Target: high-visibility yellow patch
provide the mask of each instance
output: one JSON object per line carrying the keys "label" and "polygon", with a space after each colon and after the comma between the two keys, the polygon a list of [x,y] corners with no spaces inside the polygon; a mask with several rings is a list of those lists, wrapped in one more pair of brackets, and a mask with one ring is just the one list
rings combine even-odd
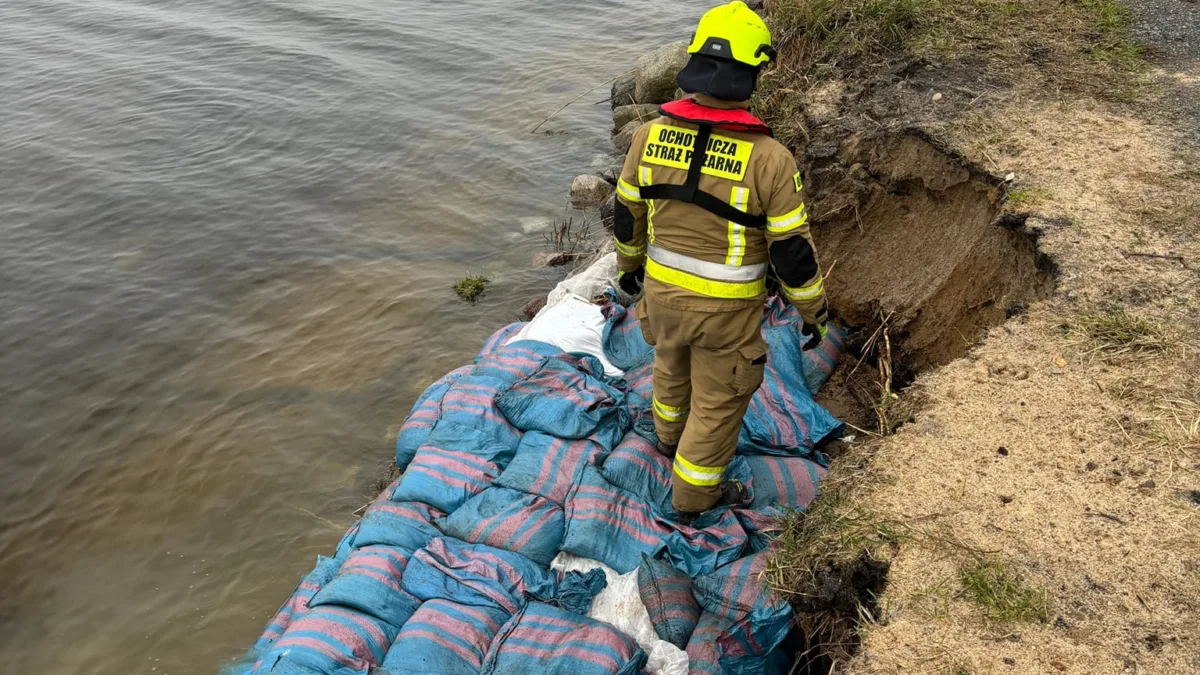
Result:
{"label": "high-visibility yellow patch", "polygon": [[[641,157],[642,162],[686,170],[690,167],[697,130],[657,124],[652,127]],[[746,174],[754,143],[713,134],[710,138],[702,174],[735,181],[742,181]]]}
{"label": "high-visibility yellow patch", "polygon": [[796,172],[793,177],[794,182],[795,192],[798,193],[802,191],[803,185],[801,175],[799,172]]}

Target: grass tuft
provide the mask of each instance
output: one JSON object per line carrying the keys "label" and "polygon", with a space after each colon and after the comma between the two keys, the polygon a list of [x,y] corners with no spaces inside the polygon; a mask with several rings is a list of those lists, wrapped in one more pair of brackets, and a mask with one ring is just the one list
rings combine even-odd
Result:
{"label": "grass tuft", "polygon": [[1140,352],[1164,352],[1169,344],[1168,334],[1160,325],[1147,319],[1130,314],[1121,308],[1102,314],[1086,314],[1078,316],[1072,329],[1082,334],[1092,342],[1095,350],[1111,353]]}
{"label": "grass tuft", "polygon": [[1026,587],[1017,574],[1007,568],[1005,564],[996,559],[985,559],[959,569],[959,579],[966,597],[984,609],[988,621],[995,623],[1034,622],[1046,623],[1050,617],[1050,606],[1045,592]]}
{"label": "grass tuft", "polygon": [[1037,186],[1032,187],[1016,189],[1008,191],[1006,195],[1006,202],[1009,207],[1017,209],[1042,203],[1050,198],[1051,194],[1049,190],[1045,188]]}
{"label": "grass tuft", "polygon": [[457,296],[461,299],[472,304],[476,303],[486,292],[491,280],[487,277],[481,274],[473,273],[469,273],[466,277],[453,284],[452,288]]}

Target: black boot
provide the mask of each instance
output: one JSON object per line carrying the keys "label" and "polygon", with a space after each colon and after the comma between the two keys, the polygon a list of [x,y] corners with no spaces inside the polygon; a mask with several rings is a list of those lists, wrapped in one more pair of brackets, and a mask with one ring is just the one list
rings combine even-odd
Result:
{"label": "black boot", "polygon": [[698,519],[702,514],[702,512],[678,512],[676,521],[679,525],[690,527],[694,521]]}
{"label": "black boot", "polygon": [[659,441],[656,446],[656,449],[660,454],[669,459],[673,459],[677,453],[678,444],[666,444]]}

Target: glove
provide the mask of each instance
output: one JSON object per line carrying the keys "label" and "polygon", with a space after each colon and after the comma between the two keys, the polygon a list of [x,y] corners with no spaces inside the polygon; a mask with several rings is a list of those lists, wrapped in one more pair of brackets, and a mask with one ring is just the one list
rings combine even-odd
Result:
{"label": "glove", "polygon": [[828,331],[827,322],[822,322],[818,324],[811,324],[804,321],[801,331],[802,335],[809,336],[810,339],[803,345],[802,350],[807,351],[818,347],[825,339]]}
{"label": "glove", "polygon": [[636,296],[641,292],[645,274],[644,267],[640,266],[632,272],[619,272],[617,280],[622,291],[631,296]]}

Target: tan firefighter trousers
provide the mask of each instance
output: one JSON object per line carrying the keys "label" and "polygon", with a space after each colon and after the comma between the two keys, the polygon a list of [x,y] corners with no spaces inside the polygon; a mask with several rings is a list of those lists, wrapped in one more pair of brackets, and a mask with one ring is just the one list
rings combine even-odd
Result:
{"label": "tan firefighter trousers", "polygon": [[711,509],[718,501],[725,470],[734,455],[743,417],[753,395],[763,381],[767,349],[760,332],[762,305],[723,312],[706,312],[678,309],[663,305],[648,295],[638,305],[638,315],[645,340],[656,348],[653,378],[653,405],[656,431],[662,444],[678,446],[673,471],[673,506],[677,511],[695,513]]}

